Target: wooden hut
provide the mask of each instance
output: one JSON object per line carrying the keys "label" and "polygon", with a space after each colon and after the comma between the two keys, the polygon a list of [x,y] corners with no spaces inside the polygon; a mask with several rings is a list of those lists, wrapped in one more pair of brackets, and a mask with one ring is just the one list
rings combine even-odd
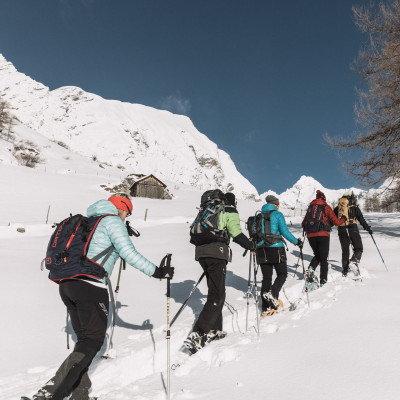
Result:
{"label": "wooden hut", "polygon": [[166,185],[152,174],[140,177],[134,182],[130,188],[130,195],[133,197],[145,197],[159,199],[172,199],[172,196],[169,192]]}

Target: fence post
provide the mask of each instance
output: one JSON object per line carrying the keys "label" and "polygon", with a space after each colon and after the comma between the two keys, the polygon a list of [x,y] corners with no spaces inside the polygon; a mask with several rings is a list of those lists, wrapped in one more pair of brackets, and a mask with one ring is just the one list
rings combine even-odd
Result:
{"label": "fence post", "polygon": [[48,222],[49,213],[50,209],[50,205],[49,205],[46,219],[46,225]]}

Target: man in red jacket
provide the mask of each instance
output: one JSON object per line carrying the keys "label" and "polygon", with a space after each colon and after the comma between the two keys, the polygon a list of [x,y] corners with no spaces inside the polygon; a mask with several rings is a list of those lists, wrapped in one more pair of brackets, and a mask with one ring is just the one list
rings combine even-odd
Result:
{"label": "man in red jacket", "polygon": [[320,276],[320,286],[324,285],[327,281],[328,277],[328,261],[330,237],[331,225],[339,226],[345,222],[346,218],[338,219],[332,209],[326,202],[326,198],[323,192],[317,190],[316,195],[316,199],[311,202],[308,208],[307,213],[302,223],[303,230],[306,232],[309,243],[313,251],[314,255],[308,270],[308,274],[312,276],[319,263],[321,265]]}

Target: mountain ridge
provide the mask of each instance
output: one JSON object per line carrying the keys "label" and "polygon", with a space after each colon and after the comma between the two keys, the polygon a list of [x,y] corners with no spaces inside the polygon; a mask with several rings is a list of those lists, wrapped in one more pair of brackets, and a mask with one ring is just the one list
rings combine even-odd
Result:
{"label": "mountain ridge", "polygon": [[256,189],[238,170],[228,154],[222,150],[205,135],[197,130],[188,117],[142,105],[106,99],[75,86],[66,86],[52,90],[20,72],[0,54],[0,90],[3,99],[11,105],[11,111],[21,123],[54,141],[63,141],[73,151],[87,157],[95,157],[106,161],[113,166],[123,165],[132,172],[148,174],[153,173],[162,179],[193,186],[203,190],[218,187],[225,191],[233,191],[241,198],[255,198],[259,195]]}

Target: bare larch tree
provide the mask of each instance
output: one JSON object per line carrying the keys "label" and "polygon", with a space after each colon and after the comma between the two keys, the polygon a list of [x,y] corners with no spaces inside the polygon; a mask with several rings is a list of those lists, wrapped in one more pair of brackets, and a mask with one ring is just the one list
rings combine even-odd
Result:
{"label": "bare larch tree", "polygon": [[375,185],[388,178],[400,179],[400,1],[395,0],[389,2],[381,3],[376,7],[353,7],[355,23],[369,38],[365,48],[361,49],[357,59],[353,66],[354,70],[359,73],[366,84],[367,90],[358,90],[358,102],[355,107],[356,118],[361,130],[349,138],[333,138],[327,137],[328,142],[333,146],[340,149],[357,149],[362,150],[362,157],[355,161],[348,162],[347,167],[351,174],[357,177],[360,183],[366,185]]}

